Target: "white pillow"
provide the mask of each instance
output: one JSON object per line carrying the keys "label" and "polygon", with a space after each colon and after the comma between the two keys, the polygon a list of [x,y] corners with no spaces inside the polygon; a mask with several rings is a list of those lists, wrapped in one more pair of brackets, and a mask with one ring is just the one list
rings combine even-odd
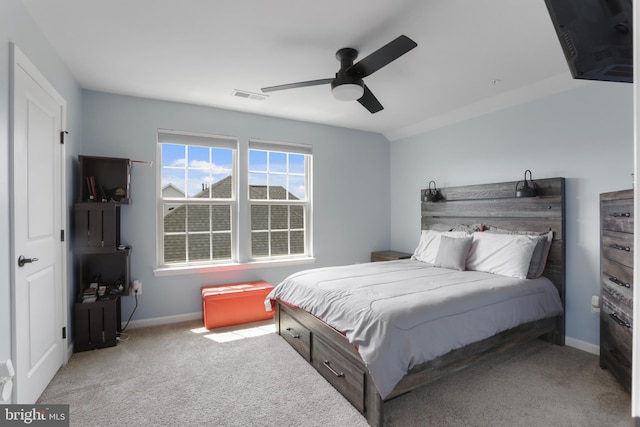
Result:
{"label": "white pillow", "polygon": [[440,244],[440,239],[442,235],[455,238],[459,238],[469,236],[469,233],[463,232],[442,232],[431,230],[423,230],[421,233],[420,241],[412,257],[412,259],[431,264],[435,264],[436,258]]}
{"label": "white pillow", "polygon": [[553,239],[553,231],[543,232],[521,231],[512,231],[500,229],[496,227],[492,227],[486,232],[491,233],[516,234],[534,236],[537,240],[537,244],[534,250],[530,264],[527,277],[530,278],[538,278],[543,274],[546,264],[547,259]]}
{"label": "white pillow", "polygon": [[499,234],[481,232],[473,233],[473,240],[467,260],[466,269],[487,272],[500,275],[525,279],[527,275],[533,252],[539,239],[533,236],[525,235]]}

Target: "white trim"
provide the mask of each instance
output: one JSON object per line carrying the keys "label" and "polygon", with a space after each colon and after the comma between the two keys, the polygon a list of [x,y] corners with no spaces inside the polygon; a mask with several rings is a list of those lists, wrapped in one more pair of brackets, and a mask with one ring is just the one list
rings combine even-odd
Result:
{"label": "white trim", "polygon": [[[16,73],[19,67],[60,106],[60,131],[66,131],[67,125],[67,101],[19,48],[12,42],[10,48],[10,58],[11,68],[10,72],[9,133],[10,159],[9,165],[10,193],[11,206],[13,205],[15,188],[14,181],[15,96]],[[68,221],[67,190],[66,145],[61,143],[60,152],[60,222],[60,226],[65,234],[65,240],[60,242],[60,274],[61,286],[60,305],[54,309],[62,311],[57,313],[60,323],[58,327],[61,334],[63,327],[67,332],[67,338],[62,340],[61,346],[63,366],[69,359],[69,330],[68,277],[67,254],[69,250],[69,239],[70,235]],[[16,278],[15,263],[10,262],[11,318],[12,323],[11,332],[11,357],[17,361],[17,349],[16,310],[17,306],[16,301],[15,282]],[[15,246],[15,219],[13,209],[10,209],[10,224],[12,232],[10,238],[10,256],[12,260],[17,258]],[[13,388],[12,402],[17,399],[17,387]],[[21,378],[15,378],[16,386]]]}
{"label": "white trim", "polygon": [[568,346],[599,356],[600,354],[600,349],[599,345],[597,345],[587,342],[570,337],[565,337],[565,344]]}
{"label": "white trim", "polygon": [[309,144],[276,141],[254,138],[249,138],[248,145],[249,149],[269,151],[283,152],[290,153],[308,155],[312,155],[313,146]]}
{"label": "white trim", "polygon": [[263,268],[280,267],[310,264],[315,263],[315,257],[306,257],[304,258],[275,260],[273,259],[240,263],[234,263],[213,265],[209,264],[200,266],[189,266],[173,267],[157,268],[153,270],[154,277],[172,276],[194,274],[201,274],[226,271],[230,271],[245,270]]}
{"label": "white trim", "polygon": [[[640,185],[635,185],[640,175],[640,157],[639,130],[640,120],[639,116],[640,96],[640,70],[638,66],[640,55],[640,34],[636,30],[633,34],[633,55],[634,59],[633,76],[633,140],[634,172],[634,231],[633,240],[635,249],[640,243]],[[640,304],[635,303],[633,307],[632,350],[631,409],[631,413],[635,421],[634,425],[639,425],[638,418],[640,414],[640,368],[640,328],[638,324],[640,317]],[[637,29],[640,24],[640,8],[632,7],[633,25]],[[640,283],[640,268],[634,268],[633,273],[634,284]],[[638,301],[640,297],[640,286],[633,286],[633,300]],[[633,251],[634,266],[640,265],[640,251]]]}
{"label": "white trim", "polygon": [[208,134],[202,133],[161,129],[157,129],[157,143],[163,143],[189,145],[204,146],[224,148],[237,149],[238,141],[237,137]]}
{"label": "white trim", "polygon": [[575,89],[588,84],[594,84],[585,80],[572,79],[569,72],[551,77],[531,85],[526,86],[469,104],[463,107],[434,116],[415,124],[391,131],[383,134],[390,141],[394,141],[412,136],[490,113],[553,95],[568,90]]}
{"label": "white trim", "polygon": [[[202,319],[202,312],[196,312],[194,313],[190,313],[179,315],[168,316],[137,320],[135,321],[131,321],[127,327],[127,330],[145,327],[156,326],[182,322],[189,321],[198,320]],[[126,334],[126,330],[122,333]]]}

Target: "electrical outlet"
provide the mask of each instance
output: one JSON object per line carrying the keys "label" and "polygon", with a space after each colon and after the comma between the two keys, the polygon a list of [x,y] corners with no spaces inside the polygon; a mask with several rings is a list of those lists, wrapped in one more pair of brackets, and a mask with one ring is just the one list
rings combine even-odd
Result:
{"label": "electrical outlet", "polygon": [[141,295],[141,290],[142,284],[139,280],[135,280],[132,284],[132,293],[135,295]]}

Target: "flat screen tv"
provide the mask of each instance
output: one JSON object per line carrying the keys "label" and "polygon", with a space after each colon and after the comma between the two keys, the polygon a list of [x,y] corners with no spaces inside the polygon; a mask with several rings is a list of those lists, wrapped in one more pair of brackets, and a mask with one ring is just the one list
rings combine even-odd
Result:
{"label": "flat screen tv", "polygon": [[581,79],[622,82],[633,82],[632,0],[545,0],[550,15],[573,78]]}

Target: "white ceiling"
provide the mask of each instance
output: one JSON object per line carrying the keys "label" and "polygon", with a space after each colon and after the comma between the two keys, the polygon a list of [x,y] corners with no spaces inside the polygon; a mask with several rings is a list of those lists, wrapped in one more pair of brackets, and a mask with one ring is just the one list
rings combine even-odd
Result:
{"label": "white ceiling", "polygon": [[[391,140],[414,134],[440,123],[515,103],[574,85],[543,0],[325,0],[319,1],[276,0],[21,0],[83,89],[190,103],[383,133]],[[364,80],[386,109],[372,115],[356,101],[347,102],[334,100],[327,85],[272,92],[264,102],[233,97],[234,88],[259,94],[261,87],[333,77],[340,67],[334,53],[341,47],[357,48],[360,59],[404,33],[419,46]]]}

